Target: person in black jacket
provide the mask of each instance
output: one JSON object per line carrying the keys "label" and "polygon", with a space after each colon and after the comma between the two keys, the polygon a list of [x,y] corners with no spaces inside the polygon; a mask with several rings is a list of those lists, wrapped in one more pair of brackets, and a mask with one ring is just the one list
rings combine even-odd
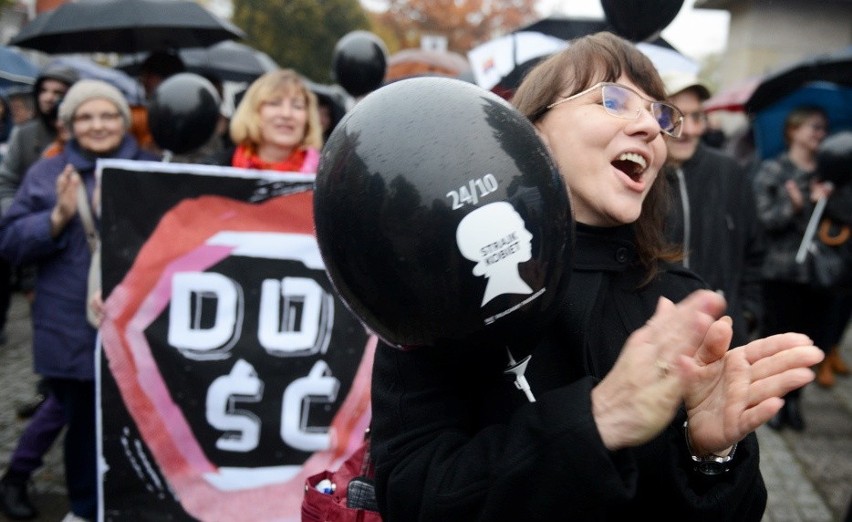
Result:
{"label": "person in black jacket", "polygon": [[760,521],[767,495],[759,468],[759,451],[754,430],[781,408],[781,395],[814,379],[810,367],[822,354],[804,334],[788,333],[729,350],[732,332],[723,297],[706,289],[700,278],[667,260],[677,260],[677,251],[664,243],[661,230],[666,177],[658,175],[666,156],[665,138],[678,135],[681,118],[678,110],[659,101],[666,93],[652,63],[628,41],[606,32],[577,39],[530,71],[511,102],[534,123],[568,186],[576,225],[573,268],[567,287],[567,302],[530,349],[525,375],[533,400],[518,391],[506,371],[506,354],[502,346],[466,346],[455,349],[419,348],[403,351],[381,344],[376,353],[373,372],[371,442],[378,504],[384,521],[561,520],[627,520],[649,516],[675,520]]}
{"label": "person in black jacket", "polygon": [[710,96],[709,90],[693,75],[686,73],[668,73],[662,75],[666,88],[667,100],[684,112],[684,123],[680,137],[666,139],[668,155],[664,171],[670,184],[671,205],[666,222],[668,240],[683,246],[683,265],[703,278],[711,289],[721,292],[726,299],[733,322],[735,344],[741,344],[758,336],[763,313],[761,269],[765,253],[764,239],[761,222],[757,218],[751,181],[743,167],[735,159],[701,142],[707,127],[707,117],[701,104]]}

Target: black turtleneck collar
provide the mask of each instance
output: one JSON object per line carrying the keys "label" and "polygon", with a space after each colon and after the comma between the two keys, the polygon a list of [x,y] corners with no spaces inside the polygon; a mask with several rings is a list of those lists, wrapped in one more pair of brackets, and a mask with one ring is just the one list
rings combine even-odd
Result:
{"label": "black turtleneck collar", "polygon": [[623,271],[638,260],[635,243],[635,233],[632,225],[626,225],[615,227],[594,227],[577,222],[575,233],[574,258],[574,270],[585,270]]}

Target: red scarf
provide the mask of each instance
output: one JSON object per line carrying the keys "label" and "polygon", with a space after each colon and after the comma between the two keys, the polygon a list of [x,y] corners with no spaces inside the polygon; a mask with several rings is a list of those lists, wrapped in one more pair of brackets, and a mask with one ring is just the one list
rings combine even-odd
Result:
{"label": "red scarf", "polygon": [[277,162],[266,162],[259,158],[255,152],[245,145],[238,145],[232,158],[232,166],[242,168],[262,170],[271,170],[287,172],[300,172],[306,159],[307,152],[304,148],[300,148],[291,153],[285,160]]}

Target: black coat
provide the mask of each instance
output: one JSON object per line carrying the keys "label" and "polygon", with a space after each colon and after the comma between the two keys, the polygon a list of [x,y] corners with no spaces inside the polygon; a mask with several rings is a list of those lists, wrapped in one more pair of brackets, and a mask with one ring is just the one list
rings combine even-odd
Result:
{"label": "black coat", "polygon": [[684,245],[685,265],[704,279],[711,289],[722,292],[728,302],[728,312],[734,320],[735,341],[740,344],[748,340],[749,332],[759,328],[763,318],[762,289],[762,267],[765,255],[765,233],[757,216],[755,198],[751,180],[744,169],[732,158],[701,143],[692,158],[685,162],[679,170],[668,166],[666,170],[671,189],[671,207],[667,221],[667,236],[671,241]]}
{"label": "black coat", "polygon": [[704,284],[690,272],[671,266],[646,288],[635,290],[643,272],[638,268],[630,228],[596,230],[580,225],[576,234],[575,265],[569,282],[568,303],[535,344],[526,374],[537,402],[530,404],[504,372],[508,360],[503,347],[475,347],[458,351],[422,349],[403,352],[382,344],[376,353],[373,378],[373,454],[376,465],[377,495],[385,521],[434,521],[637,520],[643,518],[700,521],[760,521],[767,495],[759,470],[757,439],[753,433],[739,444],[732,470],[718,477],[706,477],[693,470],[682,431],[685,412],[680,411],[671,425],[656,439],[640,447],[611,452],[604,447],[591,413],[590,391],[611,368],[627,336],[651,317],[660,294],[677,301]]}

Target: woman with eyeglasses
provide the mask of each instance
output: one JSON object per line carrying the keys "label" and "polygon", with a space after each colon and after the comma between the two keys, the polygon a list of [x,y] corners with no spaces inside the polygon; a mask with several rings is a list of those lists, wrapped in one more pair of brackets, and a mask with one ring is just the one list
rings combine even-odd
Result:
{"label": "woman with eyeglasses", "polygon": [[664,96],[663,84],[650,61],[629,42],[606,32],[578,39],[530,71],[513,98],[513,104],[534,123],[569,189],[576,224],[574,263],[563,308],[529,353],[525,376],[535,400],[513,388],[501,350],[377,350],[373,376],[373,418],[371,435],[378,505],[386,522],[420,520],[439,521],[630,520],[648,517],[681,520],[760,521],[767,496],[759,469],[757,439],[752,432],[782,406],[778,396],[813,379],[809,366],[822,355],[803,334],[786,334],[729,350],[732,323],[722,315],[726,303],[691,273],[667,263],[677,255],[662,239],[664,177],[657,175],[666,157],[665,137],[679,135],[682,117],[676,108],[660,101]]}
{"label": "woman with eyeglasses", "polygon": [[98,158],[117,158],[135,160],[157,160],[156,156],[140,149],[135,139],[129,134],[130,108],[119,90],[104,81],[87,79],[76,82],[67,92],[59,108],[59,119],[70,137],[57,155],[37,161],[29,168],[11,205],[0,222],[0,253],[16,264],[32,263],[37,266],[35,296],[31,310],[33,326],[33,351],[35,371],[45,377],[51,390],[62,406],[67,422],[64,443],[65,475],[71,510],[68,520],[94,520],[97,515],[96,433],[95,414],[95,349],[96,329],[87,322],[87,282],[91,253],[85,229],[78,211],[79,186],[85,187],[85,197],[91,200],[95,187],[95,167]]}

